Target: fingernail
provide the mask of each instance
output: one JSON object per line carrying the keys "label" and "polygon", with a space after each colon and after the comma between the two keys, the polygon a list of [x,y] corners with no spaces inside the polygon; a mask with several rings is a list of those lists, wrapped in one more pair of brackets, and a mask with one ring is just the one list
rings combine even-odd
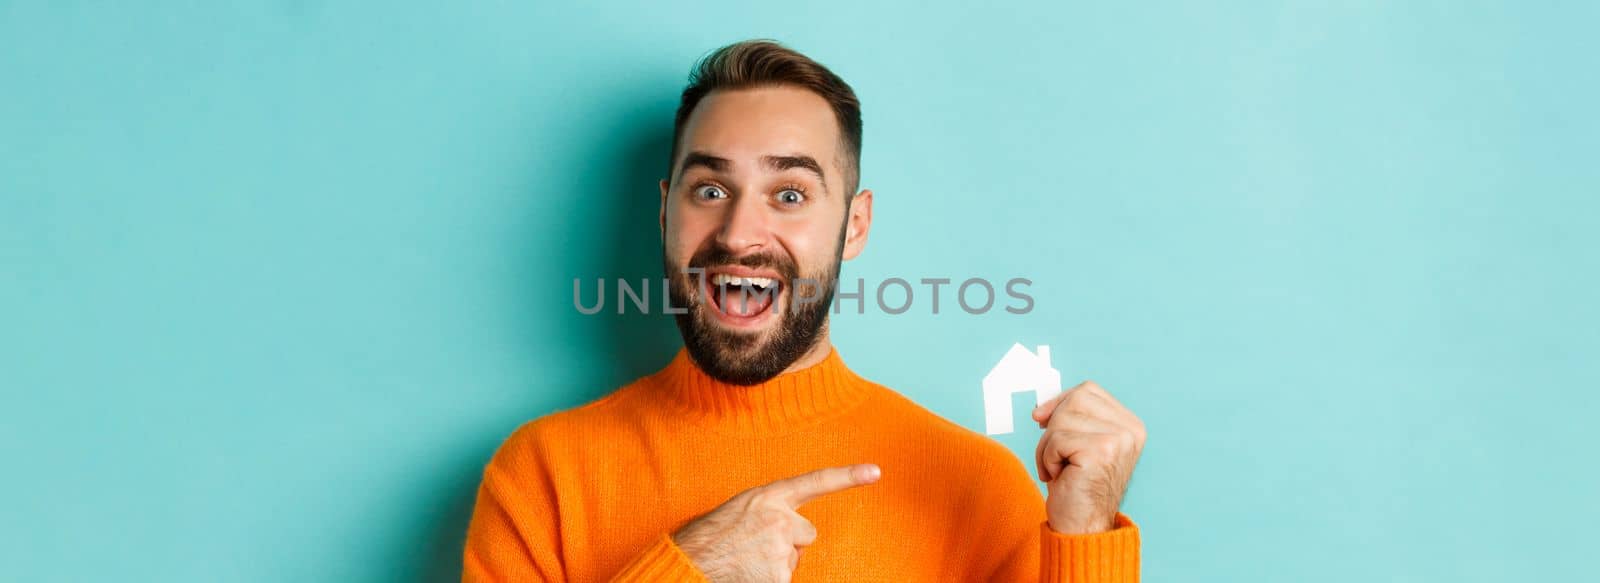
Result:
{"label": "fingernail", "polygon": [[864,481],[869,482],[875,482],[881,477],[881,470],[876,464],[867,464],[863,473]]}

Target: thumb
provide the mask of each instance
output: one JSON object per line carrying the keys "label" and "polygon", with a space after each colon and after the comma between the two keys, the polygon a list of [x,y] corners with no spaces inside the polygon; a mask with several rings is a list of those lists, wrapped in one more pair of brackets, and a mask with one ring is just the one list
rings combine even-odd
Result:
{"label": "thumb", "polygon": [[1036,406],[1032,413],[1032,419],[1041,424],[1047,423],[1056,407],[1066,395],[1065,390],[1052,397],[1045,402]]}

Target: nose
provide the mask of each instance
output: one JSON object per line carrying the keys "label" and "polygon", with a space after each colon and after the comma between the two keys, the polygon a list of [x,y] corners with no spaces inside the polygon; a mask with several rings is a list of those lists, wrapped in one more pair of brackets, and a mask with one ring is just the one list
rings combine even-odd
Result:
{"label": "nose", "polygon": [[737,196],[723,217],[723,223],[717,234],[716,240],[719,245],[736,255],[740,256],[764,250],[770,242],[771,234],[765,207],[759,197]]}

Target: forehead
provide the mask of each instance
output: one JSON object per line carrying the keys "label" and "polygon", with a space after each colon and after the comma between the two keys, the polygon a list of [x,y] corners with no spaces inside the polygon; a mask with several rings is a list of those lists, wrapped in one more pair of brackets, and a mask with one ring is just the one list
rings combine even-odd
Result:
{"label": "forehead", "polygon": [[703,98],[686,121],[676,163],[688,152],[697,150],[730,159],[734,165],[750,167],[762,156],[800,154],[810,155],[820,163],[833,168],[832,176],[837,176],[840,142],[839,128],[831,108],[824,98],[808,90],[790,86],[768,87],[714,91]]}

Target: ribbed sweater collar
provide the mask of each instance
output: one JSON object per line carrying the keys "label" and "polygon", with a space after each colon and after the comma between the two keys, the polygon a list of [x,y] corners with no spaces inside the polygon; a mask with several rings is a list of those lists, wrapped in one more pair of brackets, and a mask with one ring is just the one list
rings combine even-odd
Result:
{"label": "ribbed sweater collar", "polygon": [[805,425],[843,412],[862,402],[870,394],[872,385],[852,372],[845,366],[836,349],[830,348],[828,355],[820,362],[803,369],[782,374],[757,385],[734,385],[712,378],[697,365],[686,349],[681,349],[669,365],[655,376],[668,401],[681,413],[692,420],[724,429],[755,433],[770,433]]}

